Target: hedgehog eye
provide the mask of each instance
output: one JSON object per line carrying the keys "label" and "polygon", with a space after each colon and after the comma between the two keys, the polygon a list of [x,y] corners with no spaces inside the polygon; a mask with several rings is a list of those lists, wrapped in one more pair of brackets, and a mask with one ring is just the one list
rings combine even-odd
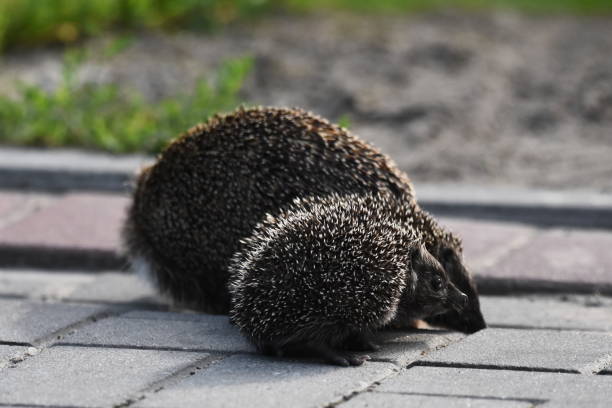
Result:
{"label": "hedgehog eye", "polygon": [[439,291],[442,289],[443,285],[442,281],[440,277],[434,277],[431,281],[431,286],[434,291]]}

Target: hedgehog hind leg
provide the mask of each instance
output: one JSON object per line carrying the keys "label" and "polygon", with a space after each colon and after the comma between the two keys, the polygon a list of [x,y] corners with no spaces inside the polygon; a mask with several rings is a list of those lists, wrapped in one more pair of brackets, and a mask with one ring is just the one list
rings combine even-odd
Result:
{"label": "hedgehog hind leg", "polygon": [[359,366],[371,358],[366,355],[355,355],[342,350],[336,349],[327,344],[317,341],[309,341],[297,342],[280,346],[275,346],[270,344],[260,345],[258,348],[263,354],[290,357],[306,357],[319,358],[330,364],[348,367],[349,366]]}

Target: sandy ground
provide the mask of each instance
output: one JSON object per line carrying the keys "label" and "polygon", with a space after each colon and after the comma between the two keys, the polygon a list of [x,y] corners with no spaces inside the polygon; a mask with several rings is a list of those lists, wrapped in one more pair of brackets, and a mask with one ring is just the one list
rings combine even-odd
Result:
{"label": "sandy ground", "polygon": [[[92,61],[84,65],[79,76],[85,81],[110,81],[141,90],[152,99],[190,89],[197,77],[204,76],[228,57],[250,55],[256,63],[243,92],[246,100],[257,104],[302,106],[334,120],[346,114],[352,130],[391,155],[415,181],[476,183],[561,188],[576,188],[612,192],[612,20],[603,18],[531,17],[504,13],[482,16],[441,15],[367,18],[343,15],[300,17],[276,16],[214,34],[178,33],[170,35],[141,34],[125,52],[105,61]],[[0,92],[12,93],[16,78],[52,88],[60,76],[61,50],[46,50],[11,53],[0,62]],[[87,44],[94,50],[102,47],[100,39]]]}

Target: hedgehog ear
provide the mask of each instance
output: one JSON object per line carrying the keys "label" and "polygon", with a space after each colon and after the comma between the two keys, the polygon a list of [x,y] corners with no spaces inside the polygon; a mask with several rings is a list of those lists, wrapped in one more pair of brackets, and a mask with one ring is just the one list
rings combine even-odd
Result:
{"label": "hedgehog ear", "polygon": [[439,259],[443,265],[446,265],[453,262],[457,260],[457,256],[455,252],[452,248],[448,247],[441,247],[439,251]]}

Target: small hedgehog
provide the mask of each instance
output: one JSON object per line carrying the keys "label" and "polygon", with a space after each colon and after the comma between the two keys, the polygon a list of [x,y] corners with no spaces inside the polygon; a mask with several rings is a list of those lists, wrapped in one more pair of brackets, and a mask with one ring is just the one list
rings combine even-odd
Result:
{"label": "small hedgehog", "polygon": [[240,239],[248,236],[266,213],[274,214],[298,197],[325,196],[334,193],[342,194],[388,192],[411,205],[415,219],[415,228],[423,236],[427,249],[449,269],[453,280],[470,298],[469,313],[449,312],[448,317],[440,316],[437,323],[443,326],[468,332],[477,331],[485,326],[480,312],[476,288],[462,262],[460,240],[444,230],[417,205],[409,179],[388,157],[342,128],[300,109],[269,108],[242,109],[225,116],[215,116],[208,123],[194,127],[168,146],[154,165],[142,171],[137,181],[132,203],[123,230],[124,247],[134,268],[150,276],[162,292],[184,306],[211,313],[228,313],[230,304],[227,286],[229,261],[234,253],[240,249]]}
{"label": "small hedgehog", "polygon": [[364,351],[377,349],[369,340],[370,334],[396,319],[409,320],[440,314],[451,309],[460,310],[467,302],[467,297],[452,284],[442,267],[421,243],[421,236],[411,227],[396,221],[411,212],[389,195],[333,195],[323,198],[297,199],[277,215],[269,215],[243,243],[243,249],[234,256],[230,265],[231,319],[262,353],[277,355],[305,355],[321,357],[330,363],[341,365],[360,365],[368,356],[355,356],[344,351],[348,349]]}

